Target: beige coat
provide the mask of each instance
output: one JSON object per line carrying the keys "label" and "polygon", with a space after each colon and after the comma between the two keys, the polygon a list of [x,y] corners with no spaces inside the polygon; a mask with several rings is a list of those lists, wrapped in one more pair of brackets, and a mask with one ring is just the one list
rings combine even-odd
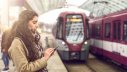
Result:
{"label": "beige coat", "polygon": [[11,45],[11,46],[8,51],[9,55],[11,58],[16,68],[16,71],[19,72],[34,72],[38,70],[47,66],[47,61],[43,58],[37,60],[33,62],[28,62],[27,58],[28,52],[28,51],[25,45],[21,39],[16,37],[13,41]]}

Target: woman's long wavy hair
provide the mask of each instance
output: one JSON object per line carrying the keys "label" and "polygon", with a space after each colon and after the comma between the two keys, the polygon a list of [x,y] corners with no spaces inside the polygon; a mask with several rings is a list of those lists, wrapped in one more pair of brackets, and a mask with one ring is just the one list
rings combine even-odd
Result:
{"label": "woman's long wavy hair", "polygon": [[33,61],[37,59],[38,57],[37,56],[38,54],[36,53],[38,53],[35,48],[35,44],[39,42],[35,42],[38,41],[34,39],[36,38],[32,35],[32,33],[28,27],[28,22],[34,18],[36,16],[38,16],[37,13],[33,12],[35,11],[26,10],[24,11],[22,11],[19,16],[18,22],[16,23],[18,23],[17,26],[15,36],[20,38],[24,43],[28,51],[29,55],[28,54],[28,59],[29,61]]}

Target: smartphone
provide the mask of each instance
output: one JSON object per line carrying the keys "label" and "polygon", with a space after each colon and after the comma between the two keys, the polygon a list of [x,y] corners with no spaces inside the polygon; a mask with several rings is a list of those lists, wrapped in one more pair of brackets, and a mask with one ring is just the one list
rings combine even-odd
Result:
{"label": "smartphone", "polygon": [[58,46],[56,48],[55,46],[54,52],[53,50],[52,54],[57,50]]}
{"label": "smartphone", "polygon": [[56,51],[58,47],[59,46],[55,47],[54,51]]}

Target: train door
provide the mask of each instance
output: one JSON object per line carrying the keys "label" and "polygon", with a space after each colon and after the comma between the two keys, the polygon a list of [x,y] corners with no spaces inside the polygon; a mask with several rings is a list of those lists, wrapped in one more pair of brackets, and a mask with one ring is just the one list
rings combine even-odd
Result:
{"label": "train door", "polygon": [[93,26],[92,31],[93,36],[92,34],[93,38],[93,45],[92,46],[94,47],[94,51],[93,49],[94,53],[96,53],[98,55],[102,55],[103,50],[102,52],[103,48],[102,50],[102,20],[99,20],[94,23],[96,24],[93,24],[92,28]]}
{"label": "train door", "polygon": [[107,22],[106,19],[103,25],[104,26],[103,30],[104,28],[103,32],[104,30],[103,35],[103,47],[104,51],[103,49],[103,55],[107,57],[112,58],[111,56],[112,50],[112,46],[111,33],[111,22],[108,18]]}
{"label": "train door", "polygon": [[115,20],[117,21],[113,21],[113,25],[111,26],[113,26],[112,30],[113,28],[113,32],[112,36],[113,34],[112,47],[112,57],[113,55],[112,59],[119,62],[121,61],[120,53],[119,49],[120,51],[120,46],[121,32],[121,21],[119,20]]}
{"label": "train door", "polygon": [[94,47],[94,43],[95,31],[94,33],[95,29],[95,23],[90,23],[90,34],[91,38],[90,36],[91,41],[90,44],[91,48],[90,51],[95,54],[97,51],[98,50]]}

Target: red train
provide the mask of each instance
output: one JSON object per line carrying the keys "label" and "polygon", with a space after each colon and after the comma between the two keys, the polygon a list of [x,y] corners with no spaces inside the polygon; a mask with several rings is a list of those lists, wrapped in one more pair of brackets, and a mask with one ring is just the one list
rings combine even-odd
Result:
{"label": "red train", "polygon": [[67,10],[65,7],[65,11],[63,10],[64,11],[60,13],[58,17],[56,28],[57,28],[56,31],[57,44],[59,48],[58,47],[58,52],[59,54],[63,61],[64,60],[81,60],[86,61],[88,57],[89,53],[89,46],[90,40],[88,36],[88,29],[89,29],[87,16],[86,16],[84,12],[80,11],[79,10],[79,9],[71,11],[69,8],[67,12]]}
{"label": "red train", "polygon": [[100,17],[92,19],[89,21],[90,25],[90,29],[91,41],[91,52],[96,55],[102,56],[110,59],[113,61],[122,65],[125,67],[127,67],[127,10],[122,10],[124,11],[121,11],[107,15]]}

